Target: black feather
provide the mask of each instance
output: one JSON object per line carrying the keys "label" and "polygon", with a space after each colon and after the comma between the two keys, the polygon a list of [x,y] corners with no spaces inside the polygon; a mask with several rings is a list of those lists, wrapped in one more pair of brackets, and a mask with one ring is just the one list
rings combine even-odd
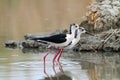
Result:
{"label": "black feather", "polygon": [[31,40],[40,41],[38,40],[45,41],[55,43],[62,43],[66,41],[66,35],[64,34],[55,34],[57,35],[53,35],[48,37],[37,37],[31,38]]}

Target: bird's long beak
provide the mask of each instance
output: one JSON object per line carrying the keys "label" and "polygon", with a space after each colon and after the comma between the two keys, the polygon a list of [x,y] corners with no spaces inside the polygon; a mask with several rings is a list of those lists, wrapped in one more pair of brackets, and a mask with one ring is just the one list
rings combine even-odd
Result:
{"label": "bird's long beak", "polygon": [[87,31],[84,33],[91,35],[92,36],[96,36],[92,34],[91,33]]}

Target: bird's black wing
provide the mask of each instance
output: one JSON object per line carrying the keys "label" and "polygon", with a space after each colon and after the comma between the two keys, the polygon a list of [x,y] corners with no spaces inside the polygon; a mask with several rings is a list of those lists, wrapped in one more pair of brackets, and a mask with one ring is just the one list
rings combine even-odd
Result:
{"label": "bird's black wing", "polygon": [[30,39],[32,40],[39,41],[43,41],[55,43],[62,43],[66,41],[66,34],[55,34],[57,35],[53,35],[48,37],[36,37]]}

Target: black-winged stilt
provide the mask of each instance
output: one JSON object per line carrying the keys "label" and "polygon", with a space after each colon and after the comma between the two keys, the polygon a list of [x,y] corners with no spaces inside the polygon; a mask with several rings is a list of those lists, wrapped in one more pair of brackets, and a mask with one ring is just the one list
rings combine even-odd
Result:
{"label": "black-winged stilt", "polygon": [[67,49],[72,49],[80,40],[80,38],[82,33],[90,34],[90,35],[94,36],[94,35],[86,31],[85,28],[81,27],[78,27],[80,28],[76,30],[74,38],[69,44],[69,45],[64,48]]}
{"label": "black-winged stilt", "polygon": [[[58,48],[58,49],[54,58],[53,59],[53,63],[55,60],[58,55],[58,60],[59,61],[63,51],[63,48],[69,45],[74,38],[76,34],[75,35],[76,30],[80,27],[79,26],[78,24],[70,24],[70,33],[68,34],[58,34],[46,37],[37,37],[39,36],[31,38],[30,40],[32,40],[36,41],[50,44],[51,47],[52,45],[52,49],[44,56],[44,62],[46,58],[46,57],[51,51],[52,50],[53,50],[54,47]],[[60,54],[59,57],[58,54],[59,54]]]}
{"label": "black-winged stilt", "polygon": [[70,33],[68,34],[57,34],[45,37],[39,37],[41,36],[37,37],[39,36],[35,37],[33,37],[29,40],[32,40],[37,41],[43,43],[41,42],[46,43],[47,43],[51,45],[52,46],[59,47],[60,48],[68,45],[74,38],[75,32],[79,27],[77,24],[71,24],[70,27]]}
{"label": "black-winged stilt", "polygon": [[[83,27],[79,27],[78,29],[76,29],[75,33],[74,33],[74,38],[71,40],[71,42],[69,42],[69,44],[67,46],[64,46],[64,49],[72,49],[80,41],[80,37],[82,33],[86,33],[95,36],[92,34],[86,31]],[[58,56],[58,63],[62,54],[63,51],[63,49],[58,50],[58,52],[56,54],[53,60],[54,62],[57,56]],[[58,55],[59,55],[59,56]]]}
{"label": "black-winged stilt", "polygon": [[63,49],[71,49],[79,42],[81,34],[84,33],[89,33],[82,27],[80,27],[76,24],[71,24],[70,27],[70,33],[68,34],[58,34],[46,37],[35,37],[30,39],[36,41],[40,42],[38,41],[45,43],[47,43],[51,45],[51,49],[50,50],[44,57],[44,72],[49,78],[49,76],[46,71],[46,63],[45,65],[47,55],[54,49],[54,47],[58,48],[58,49],[55,56],[54,55],[53,62],[53,69],[56,74],[55,68],[55,64],[54,63],[57,57],[57,60],[59,64],[60,67],[59,67],[62,72],[63,72],[63,70],[59,60],[60,60],[60,58],[63,52]]}

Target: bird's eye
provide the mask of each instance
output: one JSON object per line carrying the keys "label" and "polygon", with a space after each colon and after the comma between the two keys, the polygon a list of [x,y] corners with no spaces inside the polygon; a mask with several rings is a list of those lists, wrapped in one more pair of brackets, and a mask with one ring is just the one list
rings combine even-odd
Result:
{"label": "bird's eye", "polygon": [[81,30],[84,31],[84,29]]}

